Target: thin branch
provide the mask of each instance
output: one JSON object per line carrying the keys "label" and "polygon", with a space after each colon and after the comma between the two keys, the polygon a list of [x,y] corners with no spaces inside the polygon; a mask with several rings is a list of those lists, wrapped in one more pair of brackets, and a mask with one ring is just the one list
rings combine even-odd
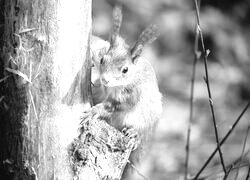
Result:
{"label": "thin branch", "polygon": [[194,99],[193,101],[194,93],[195,78],[196,70],[196,66],[197,62],[200,57],[201,56],[197,53],[198,51],[198,43],[199,33],[196,25],[196,31],[194,45],[194,58],[192,68],[191,84],[190,95],[190,102],[189,106],[190,108],[189,113],[190,111],[189,117],[188,128],[187,132],[186,149],[185,167],[185,180],[187,180],[188,173],[189,159],[190,139],[191,131],[191,127],[193,120],[193,109]]}
{"label": "thin branch", "polygon": [[6,96],[1,96],[0,99],[0,104],[2,101],[5,97]]}
{"label": "thin branch", "polygon": [[[218,167],[216,166],[210,169],[212,170],[208,172],[210,173],[207,173],[207,174],[200,177],[198,178],[203,180],[206,179],[210,179],[214,176],[218,176],[220,173],[224,173],[225,172],[221,169],[222,170],[218,170]],[[237,170],[238,168],[240,169],[246,167],[248,167],[250,164],[248,163],[240,164],[237,166],[236,167],[236,163],[231,163],[230,165],[226,167],[228,171],[231,167],[232,167],[231,171]],[[190,179],[192,179],[191,177]]]}
{"label": "thin branch", "polygon": [[[239,161],[241,162],[243,158],[245,149],[248,136],[250,127],[250,124],[247,129],[244,141],[242,150],[241,155]],[[235,180],[237,180],[239,172],[239,169],[237,169],[235,177]]]}
{"label": "thin branch", "polygon": [[232,165],[231,164],[229,168],[224,175],[223,180],[226,180],[228,177],[230,173],[234,166]]}
{"label": "thin branch", "polygon": [[249,163],[247,175],[246,178],[246,180],[249,180],[250,176],[250,165]]}
{"label": "thin branch", "polygon": [[250,153],[250,149],[249,149],[245,152],[244,153],[241,160],[241,157],[238,158],[231,163],[231,164],[235,165],[238,164],[242,164],[243,160],[243,159],[247,159],[248,154]]}
{"label": "thin branch", "polygon": [[[221,147],[228,138],[231,134],[241,119],[242,117],[248,109],[250,105],[250,101],[249,101],[240,114],[237,118],[236,120],[230,129],[220,142],[219,144]],[[209,163],[211,161],[218,150],[218,145],[216,148],[211,154],[207,160],[198,172],[193,179],[193,180],[197,180],[200,175],[207,166]]]}
{"label": "thin branch", "polygon": [[29,28],[21,30],[20,30],[18,34],[19,34],[25,33],[37,30],[40,30],[37,28]]}
{"label": "thin branch", "polygon": [[139,175],[145,180],[150,180],[145,176],[136,168],[132,162],[128,160],[129,165],[136,171],[138,175]]}
{"label": "thin branch", "polygon": [[30,89],[29,88],[29,92],[30,98],[34,112],[35,116],[37,120],[38,122],[38,119],[39,121],[38,116],[35,104],[33,96]]}
{"label": "thin branch", "polygon": [[0,83],[4,82],[4,81],[10,77],[9,75],[7,76],[3,77],[5,78],[0,79]]}
{"label": "thin branch", "polygon": [[5,68],[6,71],[10,72],[19,76],[23,78],[23,79],[31,84],[32,82],[31,81],[27,76],[27,75],[18,70],[13,69],[9,68]]}
{"label": "thin branch", "polygon": [[210,88],[209,77],[207,63],[207,59],[209,52],[205,48],[203,36],[200,24],[199,7],[197,1],[198,0],[194,0],[196,12],[197,20],[197,25],[199,32],[201,43],[203,54],[204,59],[205,75],[205,82],[206,82],[209,99],[209,103],[212,116],[213,123],[215,134],[216,142],[218,149],[222,166],[225,174],[227,173],[224,161],[222,152],[220,146],[219,142],[219,138],[217,126],[215,116],[213,104],[212,96]]}

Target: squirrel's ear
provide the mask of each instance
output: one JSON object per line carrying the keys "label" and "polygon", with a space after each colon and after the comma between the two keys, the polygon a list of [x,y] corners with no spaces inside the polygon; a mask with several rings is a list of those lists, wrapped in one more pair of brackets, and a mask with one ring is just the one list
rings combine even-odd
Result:
{"label": "squirrel's ear", "polygon": [[140,35],[134,46],[131,50],[131,53],[133,61],[142,53],[142,50],[145,45],[145,44],[153,42],[159,35],[158,27],[155,25],[151,25],[145,29]]}
{"label": "squirrel's ear", "polygon": [[103,47],[99,52],[98,54],[98,58],[102,58],[107,52],[107,51],[106,47]]}
{"label": "squirrel's ear", "polygon": [[114,46],[116,39],[119,34],[120,29],[122,21],[122,7],[121,3],[117,3],[114,7],[113,11],[112,28],[110,44],[112,46]]}
{"label": "squirrel's ear", "polygon": [[107,51],[106,47],[104,47],[100,49],[95,52],[91,51],[92,57],[93,65],[98,68],[100,66],[100,62],[101,58],[105,55]]}

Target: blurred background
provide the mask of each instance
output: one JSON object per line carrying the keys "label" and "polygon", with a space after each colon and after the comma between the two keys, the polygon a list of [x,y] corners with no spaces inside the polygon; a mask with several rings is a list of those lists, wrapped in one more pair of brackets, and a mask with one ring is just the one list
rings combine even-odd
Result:
{"label": "blurred background", "polygon": [[[163,113],[156,131],[154,143],[151,147],[149,154],[138,168],[141,173],[150,179],[154,180],[183,179],[185,166],[185,149],[189,116],[189,106],[192,66],[194,58],[194,43],[196,18],[194,8],[194,2],[190,0],[124,0],[124,14],[121,34],[131,46],[136,40],[141,31],[147,26],[154,23],[159,25],[161,35],[154,43],[145,48],[143,55],[150,60],[157,74],[160,90],[163,95]],[[208,59],[208,64],[211,89],[220,139],[225,135],[247,102],[250,98],[250,4],[250,0],[201,0],[201,24],[204,35],[205,45],[210,51]],[[206,85],[204,81],[204,65],[202,59],[197,62],[197,66],[194,96],[194,115],[191,133],[189,171],[190,176],[194,175],[204,163],[216,146],[214,132],[208,100]],[[247,128],[250,124],[250,114],[248,111],[230,137],[223,146],[222,149],[226,165],[230,165],[236,159],[240,157]],[[108,40],[111,26],[112,8],[108,1],[93,0],[93,34]],[[221,169],[218,154],[212,161],[202,175],[203,176],[214,174]],[[246,179],[247,167],[240,169],[239,179]],[[250,138],[249,136],[245,153],[250,149]],[[243,158],[243,162],[249,162],[250,154]],[[208,176],[212,179],[222,179],[218,176]],[[135,180],[144,179],[140,176],[136,175]],[[232,172],[229,179],[234,179],[234,172]]]}

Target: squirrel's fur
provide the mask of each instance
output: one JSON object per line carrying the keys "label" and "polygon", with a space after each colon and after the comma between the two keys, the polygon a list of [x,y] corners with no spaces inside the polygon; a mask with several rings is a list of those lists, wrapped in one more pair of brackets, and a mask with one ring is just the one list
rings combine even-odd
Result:
{"label": "squirrel's fur", "polygon": [[162,107],[161,100],[161,94],[158,88],[155,72],[149,62],[144,58],[140,56],[143,47],[146,43],[155,39],[155,26],[146,29],[141,35],[133,48],[130,48],[118,34],[121,23],[121,16],[121,11],[120,6],[115,8],[113,15],[115,20],[113,27],[113,33],[111,36],[110,46],[108,50],[102,51],[98,58],[93,61],[98,70],[100,75],[100,79],[98,79],[93,87],[94,102],[98,103],[89,111],[93,114],[97,115],[99,119],[105,120],[112,126],[121,131],[124,127],[134,129],[138,134],[138,147],[132,153],[130,159],[131,162],[138,162],[144,153],[148,143],[151,139],[156,123],[160,116]]}

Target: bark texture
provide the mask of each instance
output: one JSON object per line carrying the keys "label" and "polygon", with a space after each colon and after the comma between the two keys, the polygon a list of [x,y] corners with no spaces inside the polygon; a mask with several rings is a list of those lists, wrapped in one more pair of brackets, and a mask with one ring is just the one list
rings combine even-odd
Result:
{"label": "bark texture", "polygon": [[134,140],[132,140],[125,136],[114,128],[110,126],[104,121],[102,121],[94,117],[82,123],[81,132],[78,138],[72,143],[70,160],[75,176],[76,177],[82,180],[86,179],[87,180],[120,180],[130,155],[132,149],[134,144]]}
{"label": "bark texture", "polygon": [[[0,0],[0,94],[0,175],[1,179],[16,179],[33,180],[40,179],[44,180],[57,179],[61,180],[78,179],[83,180],[120,179],[134,143],[129,140],[124,135],[107,124],[94,118],[87,122],[83,123],[79,132],[81,113],[92,105],[90,78],[91,74],[90,45],[91,23],[91,0],[77,0],[73,1],[63,0]],[[95,47],[108,45],[102,42]]]}
{"label": "bark texture", "polygon": [[0,172],[1,179],[71,179],[73,175],[68,160],[68,146],[77,135],[77,131],[83,106],[89,106],[90,101],[88,92],[82,90],[91,87],[81,81],[81,79],[87,79],[86,75],[90,75],[88,69],[86,69],[88,63],[88,48],[91,25],[91,0],[77,0],[73,1],[63,0],[34,0],[30,1],[24,0],[0,0],[1,7],[0,22],[0,33],[1,31],[0,48],[1,53],[0,70],[0,141],[1,146],[0,153]]}

